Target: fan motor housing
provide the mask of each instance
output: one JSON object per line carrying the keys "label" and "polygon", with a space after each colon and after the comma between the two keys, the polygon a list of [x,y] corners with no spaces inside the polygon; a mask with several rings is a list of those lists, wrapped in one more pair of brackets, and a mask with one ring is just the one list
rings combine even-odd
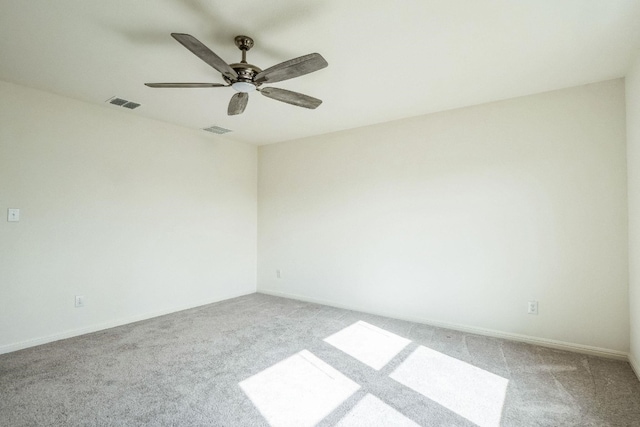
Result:
{"label": "fan motor housing", "polygon": [[[238,77],[235,81],[247,82],[254,84],[258,86],[259,84],[254,83],[253,80],[256,75],[262,71],[260,68],[254,65],[246,63],[235,63],[230,65],[238,75]],[[234,82],[225,77],[223,78],[229,83]]]}

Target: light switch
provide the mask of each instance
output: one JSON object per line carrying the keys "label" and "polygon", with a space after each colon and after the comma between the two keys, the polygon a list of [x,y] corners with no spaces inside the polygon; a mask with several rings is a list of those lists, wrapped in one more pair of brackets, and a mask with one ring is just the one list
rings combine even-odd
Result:
{"label": "light switch", "polygon": [[8,209],[7,220],[9,222],[19,222],[20,218],[20,209],[14,208],[10,208]]}

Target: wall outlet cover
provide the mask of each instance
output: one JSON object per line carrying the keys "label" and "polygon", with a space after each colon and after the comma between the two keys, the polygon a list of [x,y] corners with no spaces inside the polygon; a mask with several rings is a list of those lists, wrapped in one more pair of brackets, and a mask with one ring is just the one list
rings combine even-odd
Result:
{"label": "wall outlet cover", "polygon": [[20,209],[14,208],[9,208],[7,211],[7,221],[10,222],[19,222],[20,218]]}

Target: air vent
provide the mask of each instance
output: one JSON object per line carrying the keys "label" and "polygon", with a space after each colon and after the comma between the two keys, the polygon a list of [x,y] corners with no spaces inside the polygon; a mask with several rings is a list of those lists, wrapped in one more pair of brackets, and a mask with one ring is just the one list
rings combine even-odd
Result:
{"label": "air vent", "polygon": [[140,106],[141,104],[130,101],[117,97],[113,97],[105,101],[111,104],[124,107],[130,109],[134,109]]}
{"label": "air vent", "polygon": [[225,134],[231,132],[231,130],[227,129],[217,126],[210,126],[212,127],[205,128],[202,130],[216,134]]}
{"label": "air vent", "polygon": [[128,101],[125,100],[120,98],[114,97],[116,98],[112,98],[109,102],[112,104],[116,105],[121,106],[127,103]]}

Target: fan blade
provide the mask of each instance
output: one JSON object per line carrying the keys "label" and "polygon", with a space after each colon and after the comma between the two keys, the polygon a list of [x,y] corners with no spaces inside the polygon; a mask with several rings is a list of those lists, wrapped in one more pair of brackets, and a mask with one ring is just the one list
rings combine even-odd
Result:
{"label": "fan blade", "polygon": [[249,96],[248,93],[238,92],[231,99],[228,108],[228,115],[237,115],[243,113],[247,105]]}
{"label": "fan blade", "polygon": [[202,43],[194,37],[188,34],[172,33],[171,36],[193,53],[205,62],[220,72],[224,76],[232,80],[238,79],[237,73],[223,60]]}
{"label": "fan blade", "polygon": [[272,87],[268,87],[260,89],[260,93],[270,98],[297,106],[312,109],[317,108],[322,102],[321,100],[310,96],[295,92]]}
{"label": "fan blade", "polygon": [[257,74],[254,80],[255,83],[273,83],[297,77],[319,70],[328,66],[326,61],[319,53],[313,53],[286,61],[271,67]]}
{"label": "fan blade", "polygon": [[221,84],[217,83],[145,83],[146,86],[154,88],[201,88],[222,87],[227,87],[228,85]]}

